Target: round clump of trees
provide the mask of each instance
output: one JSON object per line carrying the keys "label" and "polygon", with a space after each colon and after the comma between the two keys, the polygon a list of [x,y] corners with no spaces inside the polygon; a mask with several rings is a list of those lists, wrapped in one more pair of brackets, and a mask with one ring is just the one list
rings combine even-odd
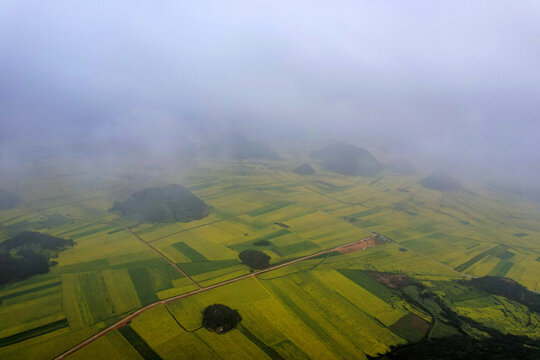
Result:
{"label": "round clump of trees", "polygon": [[202,326],[208,330],[214,332],[218,334],[222,334],[234,329],[237,325],[242,319],[240,315],[237,310],[232,309],[225,305],[221,304],[214,304],[214,305],[207,306],[203,312]]}
{"label": "round clump of trees", "polygon": [[270,266],[270,262],[271,257],[265,253],[261,251],[253,250],[249,249],[241,252],[239,255],[241,262],[253,269],[259,270],[267,268]]}

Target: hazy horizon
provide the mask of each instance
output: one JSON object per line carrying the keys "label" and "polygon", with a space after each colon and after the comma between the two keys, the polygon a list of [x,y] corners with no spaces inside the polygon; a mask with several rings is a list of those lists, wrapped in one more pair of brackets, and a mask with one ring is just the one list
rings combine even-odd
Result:
{"label": "hazy horizon", "polygon": [[446,165],[485,179],[538,188],[540,177],[540,127],[538,103],[540,96],[540,5],[533,1],[426,2],[380,3],[361,1],[270,3],[226,2],[158,4],[119,1],[113,3],[9,1],[0,4],[0,79],[0,162],[18,163],[22,154],[29,156],[51,149],[65,153],[114,154],[131,147],[159,155],[175,156],[191,144],[197,144],[228,131],[239,131],[249,137],[271,143],[308,141],[314,139],[341,140],[376,150],[377,146],[385,147],[389,152],[437,167]]}

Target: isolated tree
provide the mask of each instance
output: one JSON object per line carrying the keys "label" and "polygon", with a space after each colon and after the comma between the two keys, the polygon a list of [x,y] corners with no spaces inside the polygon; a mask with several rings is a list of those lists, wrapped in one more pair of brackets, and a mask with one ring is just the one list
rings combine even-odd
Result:
{"label": "isolated tree", "polygon": [[218,334],[222,334],[234,329],[237,325],[242,319],[240,315],[237,310],[232,309],[225,305],[221,304],[214,304],[205,308],[203,312],[202,326],[209,330],[214,332]]}
{"label": "isolated tree", "polygon": [[239,255],[240,260],[246,265],[252,268],[258,270],[268,268],[270,265],[269,261],[271,258],[270,256],[263,252],[255,250],[243,250]]}

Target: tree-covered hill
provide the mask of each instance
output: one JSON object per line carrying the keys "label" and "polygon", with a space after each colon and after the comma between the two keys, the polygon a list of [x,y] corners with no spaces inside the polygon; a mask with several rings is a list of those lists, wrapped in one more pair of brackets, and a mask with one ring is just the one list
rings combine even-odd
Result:
{"label": "tree-covered hill", "polygon": [[460,182],[451,176],[444,170],[438,170],[430,175],[420,180],[419,183],[423,186],[430,189],[440,191],[442,192],[447,191],[456,191],[462,188]]}
{"label": "tree-covered hill", "polygon": [[383,166],[369,151],[350,144],[340,143],[336,143],[319,150],[313,151],[310,156],[321,159],[322,166],[327,170],[345,175],[360,176],[368,176],[373,175],[382,170]]}
{"label": "tree-covered hill", "polygon": [[56,256],[56,253],[65,249],[66,247],[75,245],[72,239],[68,240],[39,232],[29,231],[24,231],[0,244],[0,284],[23,280],[37,274],[49,272],[49,266],[53,264],[48,260],[52,256]]}
{"label": "tree-covered hill", "polygon": [[187,222],[203,218],[209,214],[210,207],[190,191],[181,185],[172,184],[161,187],[146,188],[140,191],[133,193],[130,198],[123,201],[119,201],[115,202],[111,210],[133,220],[151,223],[162,222]]}
{"label": "tree-covered hill", "polygon": [[315,174],[315,171],[311,165],[307,163],[305,163],[301,165],[292,170],[294,171],[292,172],[296,173],[300,175],[311,175]]}

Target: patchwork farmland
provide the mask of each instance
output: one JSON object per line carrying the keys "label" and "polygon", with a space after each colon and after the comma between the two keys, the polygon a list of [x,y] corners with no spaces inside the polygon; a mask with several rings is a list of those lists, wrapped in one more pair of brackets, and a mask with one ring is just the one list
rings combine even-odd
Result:
{"label": "patchwork farmland", "polygon": [[[0,212],[0,241],[5,241],[22,230],[34,230],[73,240],[75,245],[55,255],[50,271],[18,282],[3,284],[0,289],[0,356],[4,359],[54,359],[74,348],[67,358],[80,359],[110,358],[127,359],[254,358],[319,359],[364,358],[388,352],[392,347],[427,339],[454,335],[465,328],[480,334],[484,326],[538,341],[540,315],[519,302],[466,286],[460,281],[488,275],[511,278],[533,291],[540,291],[540,227],[537,208],[482,190],[443,193],[421,187],[414,176],[392,174],[358,177],[333,174],[317,168],[316,176],[293,173],[294,163],[246,161],[226,163],[206,160],[186,177],[169,170],[151,172],[153,176],[127,178],[112,174],[94,174],[95,181],[87,180],[89,174],[44,175],[42,179],[25,178],[21,187],[24,205]],[[166,183],[181,183],[212,208],[208,216],[185,223],[138,223],[109,211],[115,201],[128,197],[133,191]],[[200,328],[203,309],[218,302],[238,310],[243,320],[237,329],[221,335]],[[271,271],[257,273],[239,261],[239,252],[256,249],[270,256]],[[373,274],[401,274],[409,279],[405,286],[390,287]],[[471,319],[481,325],[456,326],[451,314]],[[77,346],[105,329],[110,329],[81,348]]]}

